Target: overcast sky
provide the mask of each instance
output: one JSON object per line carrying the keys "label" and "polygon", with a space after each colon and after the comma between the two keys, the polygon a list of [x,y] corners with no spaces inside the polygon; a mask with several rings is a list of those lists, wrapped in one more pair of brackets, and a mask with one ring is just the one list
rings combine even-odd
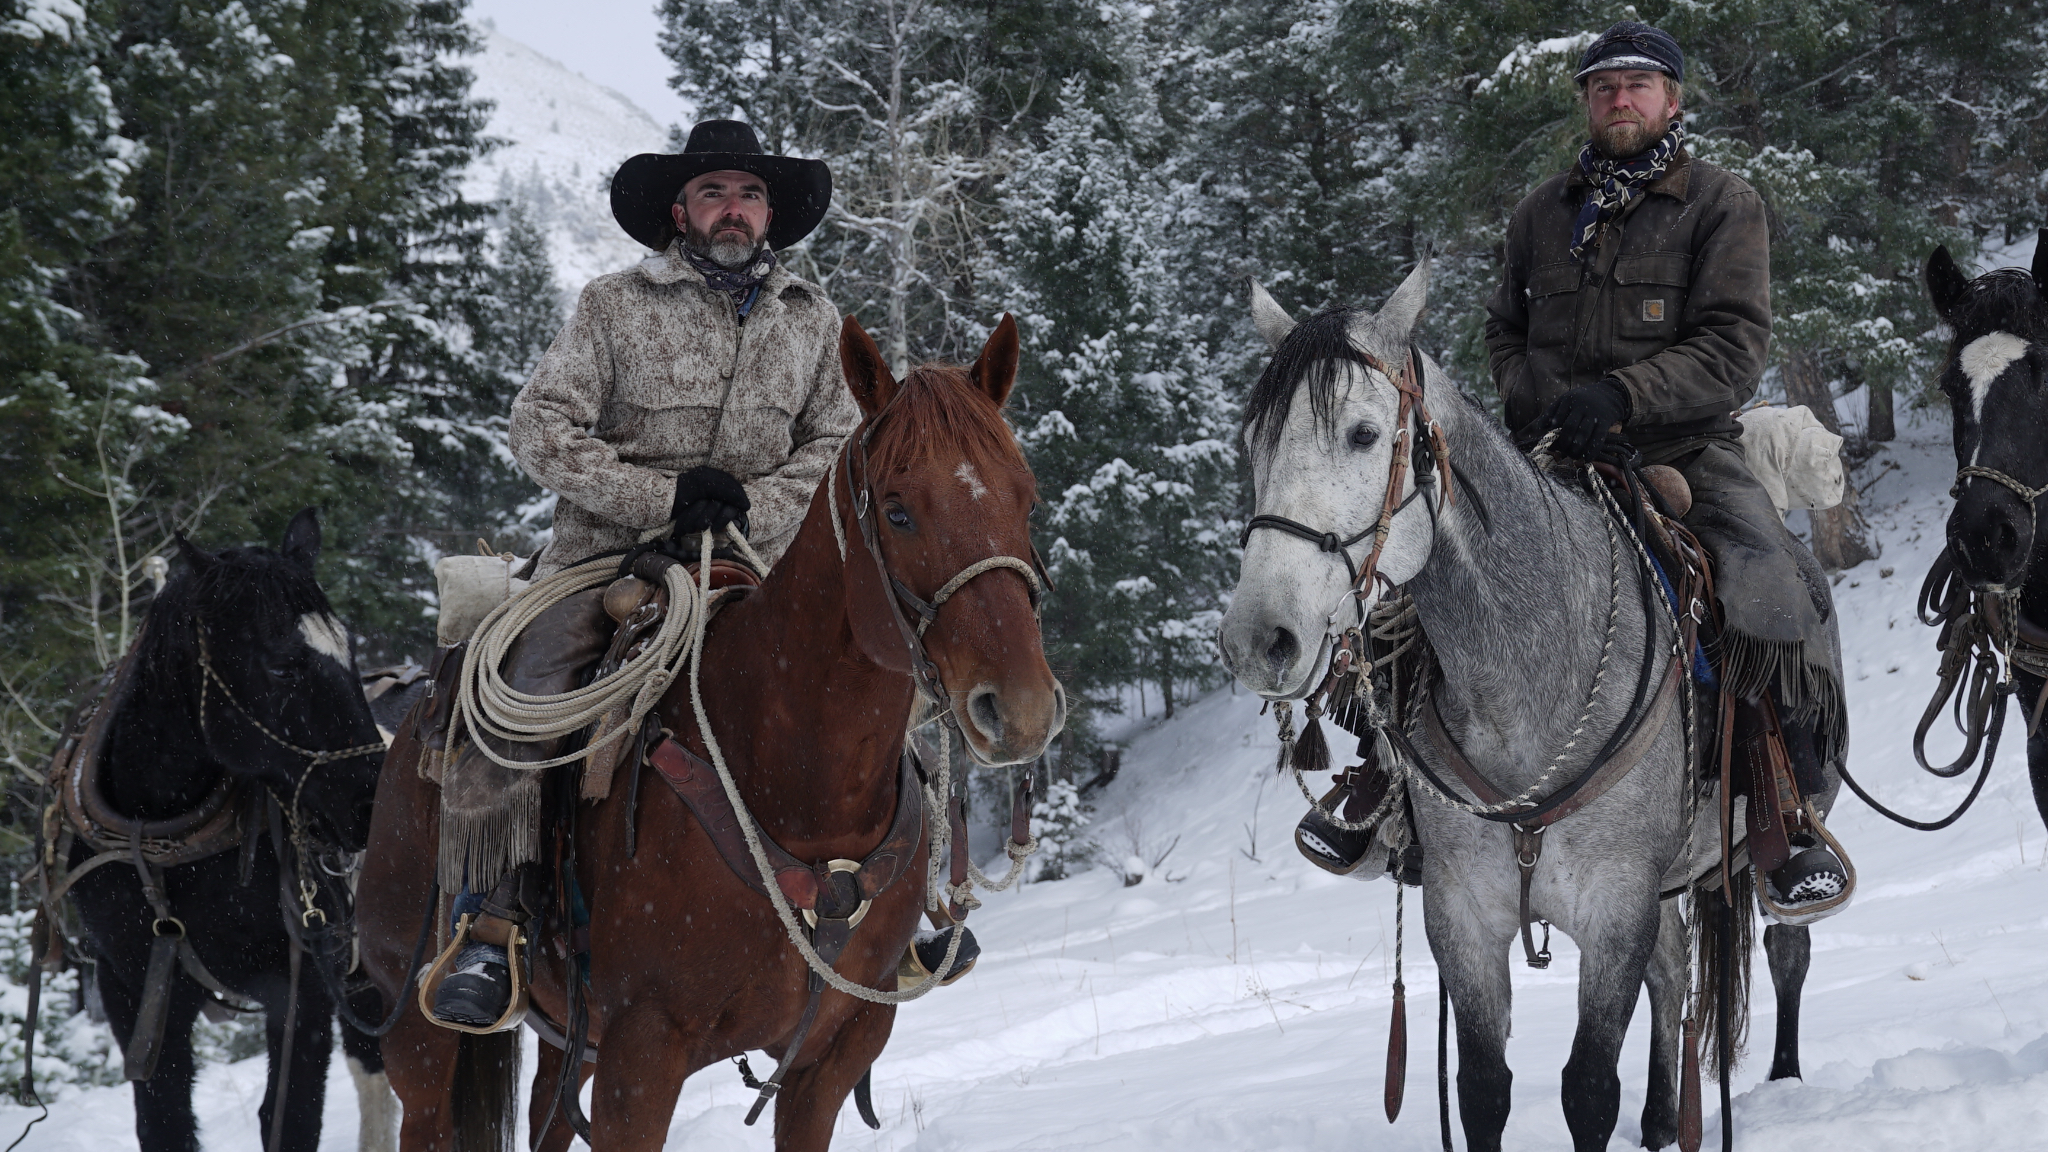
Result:
{"label": "overcast sky", "polygon": [[689,121],[689,110],[667,84],[671,66],[658,47],[660,22],[655,13],[656,0],[487,0],[473,0],[469,14],[475,22],[493,21],[497,30],[560,62],[589,79],[616,90],[644,109],[664,127]]}

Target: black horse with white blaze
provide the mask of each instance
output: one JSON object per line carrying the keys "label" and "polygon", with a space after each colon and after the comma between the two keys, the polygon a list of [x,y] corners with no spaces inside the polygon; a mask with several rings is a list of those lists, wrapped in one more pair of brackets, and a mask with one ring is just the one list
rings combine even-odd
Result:
{"label": "black horse with white blaze", "polygon": [[[96,836],[78,831],[60,868],[74,869],[107,852],[106,840],[135,832],[164,865],[112,858],[79,877],[71,889],[96,965],[97,985],[116,1038],[130,1057],[139,1145],[146,1152],[197,1150],[190,1028],[209,999],[226,999],[202,986],[201,976],[266,1014],[271,1076],[259,1111],[264,1148],[312,1152],[318,1143],[336,1010],[317,955],[294,949],[286,917],[305,925],[301,885],[310,881],[323,916],[345,917],[348,864],[365,845],[382,744],[356,674],[348,636],[313,576],[321,532],[310,508],[293,519],[278,550],[250,547],[210,554],[183,542],[177,570],[155,599],[136,645],[100,706],[110,710],[78,776],[89,784],[68,794]],[[389,1142],[390,1108],[376,1041],[346,1028],[343,1037],[365,1101],[365,1145]],[[232,846],[187,862],[171,862],[158,830],[210,808],[222,812],[209,848],[227,840]],[[139,1028],[151,1037],[162,1019],[160,1048],[131,1048]],[[193,960],[183,954],[155,941],[183,934]],[[345,947],[328,976],[349,964]],[[357,1008],[375,1012],[374,994]]]}
{"label": "black horse with white blaze", "polygon": [[[2041,498],[2048,489],[2048,229],[2040,235],[2031,271],[2008,267],[1970,279],[1943,247],[1935,250],[1925,272],[1933,303],[1954,333],[1939,382],[1951,405],[1958,471],[1955,506],[1947,524],[1947,557],[1955,572],[1979,598],[2018,606],[2011,637],[2020,653],[2048,651],[2048,532],[2041,531]],[[2048,724],[2034,727],[2027,746],[2033,792],[2044,821],[2048,821]],[[2035,720],[2044,694],[2039,659],[2013,661],[2016,700],[2030,722]]]}

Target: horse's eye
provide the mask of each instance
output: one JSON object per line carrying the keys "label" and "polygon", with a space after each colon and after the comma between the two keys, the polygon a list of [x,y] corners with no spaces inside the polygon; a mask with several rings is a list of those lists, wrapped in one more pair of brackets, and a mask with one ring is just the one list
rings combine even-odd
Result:
{"label": "horse's eye", "polygon": [[1352,447],[1363,450],[1371,448],[1377,441],[1379,437],[1378,431],[1369,425],[1361,424],[1353,429],[1349,436],[1349,442]]}
{"label": "horse's eye", "polygon": [[885,516],[893,526],[907,531],[912,529],[912,520],[907,511],[897,504],[891,503],[885,507]]}

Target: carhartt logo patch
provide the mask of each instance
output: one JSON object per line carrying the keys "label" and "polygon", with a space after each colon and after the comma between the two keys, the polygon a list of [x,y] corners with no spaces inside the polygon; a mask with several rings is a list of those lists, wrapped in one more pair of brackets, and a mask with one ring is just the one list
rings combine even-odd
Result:
{"label": "carhartt logo patch", "polygon": [[1648,322],[1659,322],[1665,319],[1665,299],[1647,299],[1642,302],[1641,319]]}

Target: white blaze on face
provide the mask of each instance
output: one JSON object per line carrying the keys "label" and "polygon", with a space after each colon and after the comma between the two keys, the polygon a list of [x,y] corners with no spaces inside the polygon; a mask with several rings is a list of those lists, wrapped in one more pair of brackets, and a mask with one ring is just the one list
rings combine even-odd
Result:
{"label": "white blaze on face", "polygon": [[954,476],[967,487],[971,497],[978,502],[987,495],[988,489],[979,477],[972,464],[964,461],[955,469]]}
{"label": "white blaze on face", "polygon": [[1959,364],[1971,387],[1974,414],[1981,423],[1985,399],[1992,383],[2013,362],[2025,354],[2027,343],[2022,339],[2007,332],[1994,332],[1975,339],[1964,347],[1959,358]]}
{"label": "white blaze on face", "polygon": [[340,622],[330,615],[323,613],[308,613],[301,616],[299,622],[299,633],[308,645],[316,651],[345,667],[350,664],[350,644],[346,633]]}

